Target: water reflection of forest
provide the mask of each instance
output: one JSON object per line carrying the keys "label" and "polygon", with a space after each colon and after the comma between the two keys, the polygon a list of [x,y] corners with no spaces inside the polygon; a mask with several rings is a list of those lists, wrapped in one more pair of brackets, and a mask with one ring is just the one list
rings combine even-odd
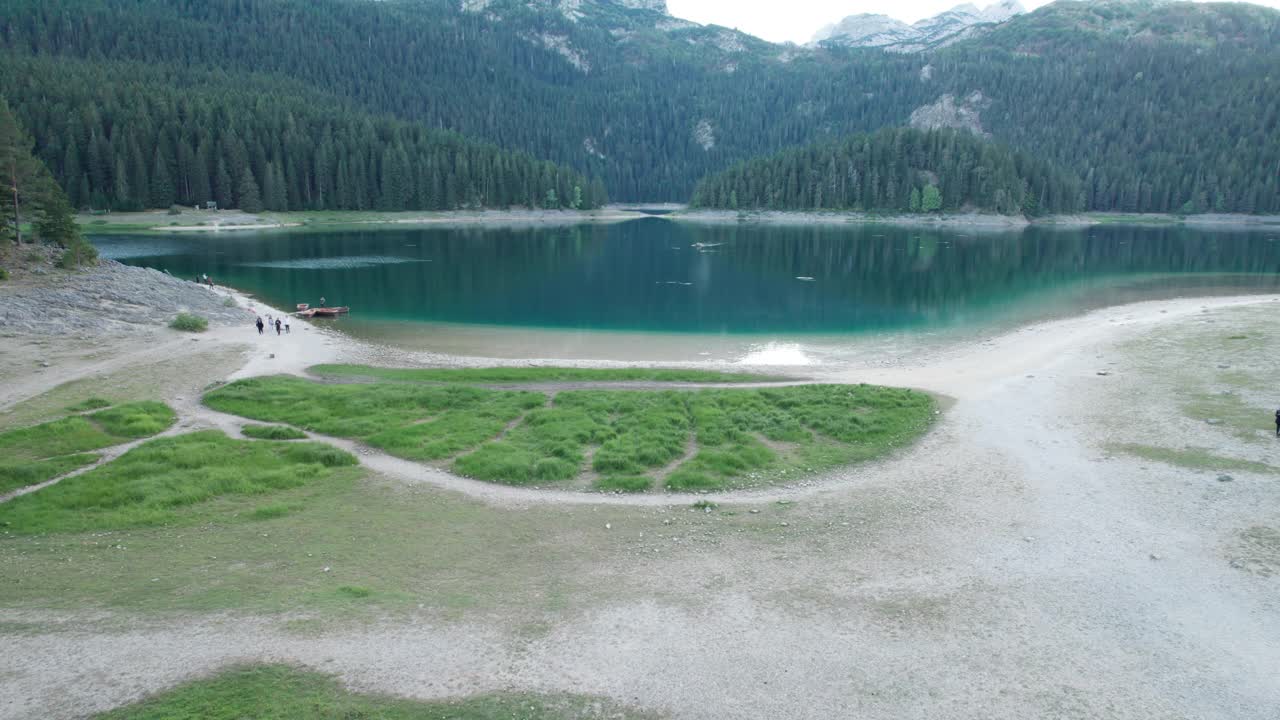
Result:
{"label": "water reflection of forest", "polygon": [[[834,331],[919,325],[989,308],[1005,308],[1044,291],[1066,288],[1113,288],[1118,281],[1197,286],[1208,280],[1256,289],[1280,288],[1280,243],[1265,233],[1217,233],[1179,228],[1098,227],[1080,230],[1029,230],[1001,235],[872,226],[847,227],[695,226],[654,219],[615,225],[528,229],[441,229],[360,233],[304,234],[258,239],[186,241],[186,254],[157,257],[175,272],[214,272],[271,300],[289,303],[322,294],[385,319],[415,319],[473,323],[712,332],[755,331]],[[405,262],[332,263],[331,259],[401,258]]]}

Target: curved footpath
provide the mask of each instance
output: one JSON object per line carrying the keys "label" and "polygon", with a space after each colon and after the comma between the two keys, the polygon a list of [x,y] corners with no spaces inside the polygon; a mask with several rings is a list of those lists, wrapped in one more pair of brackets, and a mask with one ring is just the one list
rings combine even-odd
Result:
{"label": "curved footpath", "polygon": [[[588,388],[670,389],[778,387],[822,383],[852,384],[861,383],[909,387],[968,401],[978,399],[1033,370],[1045,372],[1083,347],[1103,342],[1127,331],[1133,332],[1205,311],[1279,301],[1275,296],[1246,296],[1242,297],[1148,302],[1103,309],[1073,318],[1029,326],[955,350],[937,362],[917,367],[844,371],[812,380],[724,384],[636,382],[493,384],[495,388],[558,391]],[[491,503],[514,504],[681,506],[700,500],[757,504],[793,499],[839,488],[880,472],[881,461],[812,476],[795,483],[759,489],[706,493],[617,494],[535,487],[514,487],[461,477],[417,462],[405,460],[348,439],[308,432],[310,439],[329,443],[355,455],[365,468],[410,484],[426,483]],[[308,377],[307,367],[342,360],[354,342],[319,330],[302,319],[294,318],[299,332],[272,346],[273,353],[254,352],[230,380],[269,374],[292,374]],[[234,437],[241,437],[240,428],[253,420],[205,408],[198,397],[172,400],[180,421],[163,436],[214,427]],[[174,341],[81,369],[78,374],[100,372],[107,366],[117,366],[181,349],[181,341]],[[81,474],[113,459],[142,441],[107,449],[99,462],[51,480],[0,497],[0,503]],[[239,343],[249,331],[242,328],[220,328],[210,336],[214,343]],[[46,390],[73,377],[55,374],[37,386]],[[240,303],[253,308],[254,303],[239,295]]]}
{"label": "curved footpath", "polygon": [[[573,546],[578,555],[568,609],[501,606],[501,611],[408,614],[307,633],[289,632],[285,618],[244,613],[135,615],[100,611],[0,610],[1,718],[74,717],[105,710],[239,662],[289,662],[335,674],[352,688],[425,699],[501,691],[584,693],[683,719],[856,717],[864,720],[1183,717],[1210,720],[1271,720],[1280,701],[1279,547],[1247,543],[1255,527],[1280,535],[1280,496],[1273,477],[1240,472],[1228,483],[1210,473],[1110,454],[1107,442],[1138,437],[1169,448],[1220,442],[1222,454],[1276,461],[1277,450],[1260,438],[1240,440],[1178,410],[1179,378],[1160,374],[1148,351],[1207,377],[1238,361],[1221,339],[1245,333],[1271,348],[1265,310],[1280,296],[1166,300],[1111,308],[953,348],[925,366],[839,370],[815,380],[908,385],[956,399],[937,427],[916,446],[883,462],[829,473],[804,487],[712,496],[729,507],[783,497],[800,499],[786,517],[710,515],[705,532],[690,530],[675,508],[573,506],[555,510],[543,541]],[[293,371],[333,360],[370,361],[368,349],[297,323],[290,343],[246,337],[247,329],[216,330],[201,342],[252,346],[238,376]],[[662,503],[667,497],[579,497],[471,483],[381,455],[360,455],[365,466],[396,481],[432,485],[481,499],[496,522],[549,502]],[[243,422],[199,407],[194,397],[176,403],[184,425],[231,428]],[[504,561],[538,562],[539,547],[505,550]],[[1217,344],[1203,347],[1187,341],[1193,331]],[[611,519],[610,535],[583,534]],[[414,501],[445,502],[430,490]]]}

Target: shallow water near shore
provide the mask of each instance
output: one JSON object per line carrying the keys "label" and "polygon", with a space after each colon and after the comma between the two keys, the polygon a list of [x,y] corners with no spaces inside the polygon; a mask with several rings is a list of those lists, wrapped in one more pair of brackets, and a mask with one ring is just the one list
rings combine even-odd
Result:
{"label": "shallow water near shore", "polygon": [[93,238],[104,256],[193,278],[202,272],[281,309],[304,303],[351,306],[353,312],[332,325],[354,336],[394,346],[452,354],[502,357],[688,361],[721,360],[764,365],[827,365],[906,356],[954,340],[1117,303],[1184,296],[1273,292],[1280,289],[1280,240],[1275,232],[1208,231],[1183,228],[1098,227],[1074,230],[1039,229],[997,234],[870,226],[846,227],[697,226],[647,218],[616,225],[518,229],[444,228],[337,233],[233,234]]}

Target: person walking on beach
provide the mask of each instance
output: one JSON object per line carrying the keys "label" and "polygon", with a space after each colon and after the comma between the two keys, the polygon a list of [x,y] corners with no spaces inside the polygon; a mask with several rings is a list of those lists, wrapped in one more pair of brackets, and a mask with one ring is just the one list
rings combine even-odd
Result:
{"label": "person walking on beach", "polygon": [[259,335],[262,335],[264,330],[264,324],[262,319],[259,315],[256,320],[256,325]]}
{"label": "person walking on beach", "polygon": [[1275,414],[1276,430],[1277,437],[1280,437],[1280,409],[1277,409]]}
{"label": "person walking on beach", "polygon": [[278,317],[275,321],[275,328],[278,336],[281,334],[282,322]]}
{"label": "person walking on beach", "polygon": [[291,333],[290,324],[287,322],[285,322],[284,327],[285,330],[285,334],[289,334]]}

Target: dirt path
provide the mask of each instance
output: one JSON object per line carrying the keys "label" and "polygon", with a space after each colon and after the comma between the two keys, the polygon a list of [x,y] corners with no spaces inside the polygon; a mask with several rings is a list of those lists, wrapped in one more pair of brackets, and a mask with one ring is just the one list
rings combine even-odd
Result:
{"label": "dirt path", "polygon": [[[76,717],[104,710],[231,664],[249,661],[287,661],[337,674],[353,688],[428,699],[500,690],[595,693],[684,719],[853,717],[872,720],[1072,718],[1271,720],[1280,704],[1280,607],[1275,598],[1280,577],[1231,565],[1242,530],[1278,524],[1280,491],[1273,479],[1242,474],[1222,484],[1211,473],[1107,455],[1105,442],[1149,432],[1136,402],[1167,418],[1178,382],[1124,343],[1210,327],[1217,336],[1233,335],[1242,312],[1258,318],[1276,297],[1146,302],[1028,328],[949,353],[924,367],[826,372],[819,380],[903,384],[949,395],[957,402],[916,448],[878,464],[831,473],[803,487],[732,496],[728,510],[770,498],[798,499],[787,526],[755,540],[687,533],[678,551],[585,556],[579,572],[594,580],[587,611],[533,613],[519,606],[495,617],[406,616],[310,634],[290,633],[285,618],[205,615],[142,617],[111,613],[0,609],[1,718]],[[556,494],[466,483],[418,465],[373,453],[360,458],[371,470],[402,482],[427,483],[486,501],[497,523]],[[1207,441],[1204,421],[1164,422],[1155,441],[1173,447]],[[610,508],[613,530],[638,546],[645,506]],[[235,430],[245,421],[200,408],[193,399],[177,407],[184,421]],[[602,524],[604,509],[574,505],[559,516],[569,543],[578,524]],[[1225,359],[1190,348],[1174,358],[1195,373],[1211,373]],[[1232,451],[1270,452],[1270,445],[1242,441]],[[6,622],[35,629],[6,631]]]}

